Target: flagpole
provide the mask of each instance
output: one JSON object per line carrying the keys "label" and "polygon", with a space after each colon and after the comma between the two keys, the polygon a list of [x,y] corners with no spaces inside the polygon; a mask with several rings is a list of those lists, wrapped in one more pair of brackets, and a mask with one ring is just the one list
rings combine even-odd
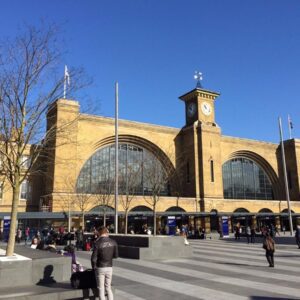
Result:
{"label": "flagpole", "polygon": [[291,125],[291,120],[289,114],[288,117],[288,121],[289,135],[290,139],[292,139],[292,135],[291,128],[292,130]]}
{"label": "flagpole", "polygon": [[290,199],[288,186],[287,173],[286,168],[285,153],[283,139],[282,128],[282,124],[280,116],[278,119],[279,123],[280,138],[281,146],[281,152],[284,176],[285,189],[287,202],[289,219],[290,229],[290,233],[292,237],[293,234],[293,226],[291,212],[290,203]]}
{"label": "flagpole", "polygon": [[118,231],[118,82],[116,82],[115,85],[115,232],[117,235]]}
{"label": "flagpole", "polygon": [[64,80],[64,94],[63,98],[66,99],[66,75],[67,69],[66,71],[67,67],[65,64]]}

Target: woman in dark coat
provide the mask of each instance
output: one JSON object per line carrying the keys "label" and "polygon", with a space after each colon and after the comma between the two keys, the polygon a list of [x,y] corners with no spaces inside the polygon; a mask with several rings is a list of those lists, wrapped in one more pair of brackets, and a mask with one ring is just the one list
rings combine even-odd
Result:
{"label": "woman in dark coat", "polygon": [[263,243],[263,247],[266,251],[266,257],[269,264],[269,267],[274,267],[274,257],[275,247],[275,243],[271,236],[270,237],[269,233],[266,233]]}

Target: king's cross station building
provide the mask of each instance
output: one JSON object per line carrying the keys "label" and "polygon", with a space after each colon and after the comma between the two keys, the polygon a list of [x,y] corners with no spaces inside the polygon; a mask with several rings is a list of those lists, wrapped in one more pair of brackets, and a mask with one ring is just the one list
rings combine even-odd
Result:
{"label": "king's cross station building", "polygon": [[[179,97],[182,102],[185,115],[185,125],[181,128],[174,128],[119,119],[118,135],[119,147],[119,195],[118,200],[119,232],[124,232],[124,199],[127,195],[131,196],[128,207],[129,217],[128,225],[138,233],[144,224],[153,226],[153,208],[154,179],[159,187],[155,192],[159,197],[155,199],[156,220],[157,228],[164,228],[170,219],[174,219],[177,225],[188,224],[193,228],[204,228],[208,232],[219,229],[222,217],[228,217],[230,230],[238,223],[243,227],[248,225],[258,227],[271,223],[280,228],[289,228],[287,201],[280,144],[222,135],[221,128],[215,121],[216,110],[219,94],[199,86]],[[81,113],[79,101],[59,99],[48,108],[47,117],[47,126],[69,124],[69,133],[65,135],[58,131],[53,142],[55,146],[46,150],[44,170],[41,174],[30,177],[22,184],[18,218],[21,226],[43,226],[49,224],[66,224],[68,215],[72,215],[72,226],[79,227],[81,212],[85,214],[85,226],[100,225],[103,221],[103,210],[106,214],[107,224],[114,224],[114,214],[115,134],[115,119],[107,117]],[[300,212],[300,140],[290,139],[284,141],[289,196],[294,225],[298,222]],[[11,207],[11,192],[2,188],[0,195],[0,218],[8,217]],[[86,199],[85,206],[80,208],[78,198]]]}

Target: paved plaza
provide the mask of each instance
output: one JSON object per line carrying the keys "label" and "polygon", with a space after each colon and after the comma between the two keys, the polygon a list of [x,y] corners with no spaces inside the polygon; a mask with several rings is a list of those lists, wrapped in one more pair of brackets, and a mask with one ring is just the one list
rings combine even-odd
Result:
{"label": "paved plaza", "polygon": [[[133,300],[154,299],[172,300],[177,299],[205,299],[209,300],[220,299],[251,299],[255,300],[270,299],[300,299],[300,252],[295,245],[277,245],[275,256],[275,268],[269,268],[264,253],[261,242],[249,245],[240,241],[212,240],[199,240],[191,241],[190,245],[194,250],[194,256],[188,259],[178,259],[155,261],[145,261],[125,259],[117,259],[114,264],[114,271],[113,284],[115,288],[115,300],[129,299]],[[85,266],[90,267],[90,252],[78,252],[78,258]]]}

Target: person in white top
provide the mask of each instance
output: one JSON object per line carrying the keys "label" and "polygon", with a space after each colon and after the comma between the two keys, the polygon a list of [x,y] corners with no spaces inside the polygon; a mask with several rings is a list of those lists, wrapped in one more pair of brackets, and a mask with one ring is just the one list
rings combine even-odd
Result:
{"label": "person in white top", "polygon": [[37,238],[33,238],[32,241],[31,246],[29,246],[33,249],[37,249],[38,243],[39,243]]}

